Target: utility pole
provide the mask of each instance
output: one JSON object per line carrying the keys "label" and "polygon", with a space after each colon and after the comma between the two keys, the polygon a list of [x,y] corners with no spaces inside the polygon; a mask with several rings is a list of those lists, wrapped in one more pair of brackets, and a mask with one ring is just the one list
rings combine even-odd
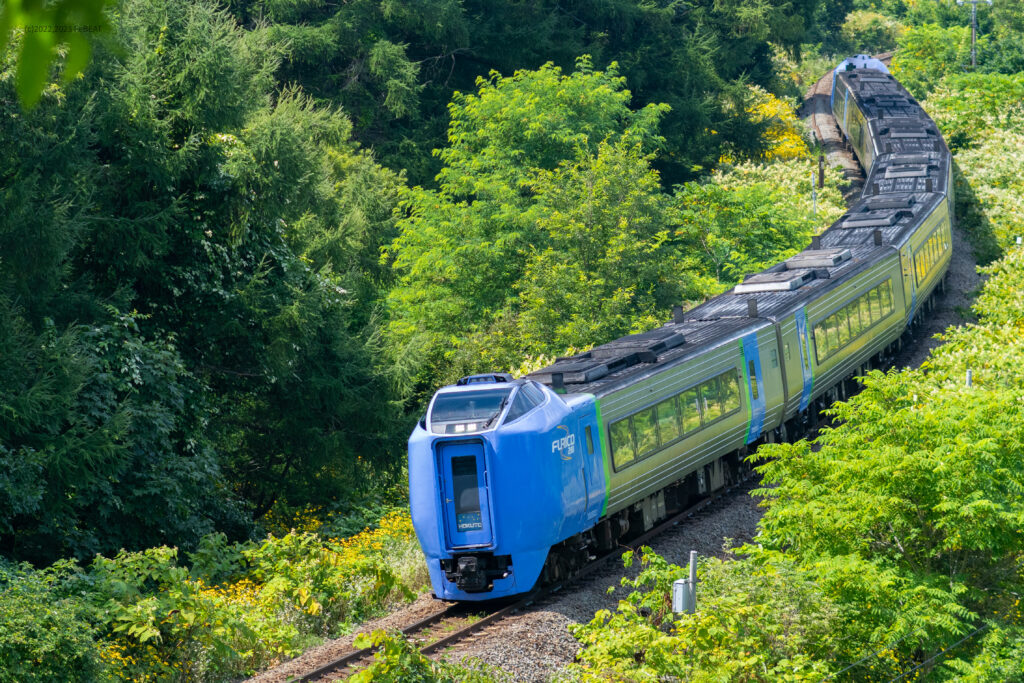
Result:
{"label": "utility pole", "polygon": [[977,16],[976,12],[978,2],[985,1],[990,7],[993,3],[993,0],[957,0],[957,5],[962,6],[966,2],[971,5],[971,67],[973,71],[977,66],[976,52]]}

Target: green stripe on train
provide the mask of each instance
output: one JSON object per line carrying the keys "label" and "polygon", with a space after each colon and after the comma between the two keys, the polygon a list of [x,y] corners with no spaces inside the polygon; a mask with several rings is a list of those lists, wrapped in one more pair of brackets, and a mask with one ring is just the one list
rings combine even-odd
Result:
{"label": "green stripe on train", "polygon": [[605,477],[605,492],[601,514],[602,518],[606,513],[610,491],[611,470],[610,461],[610,451],[607,447],[601,414],[601,409],[600,400],[594,397],[597,423],[598,439],[601,451]]}

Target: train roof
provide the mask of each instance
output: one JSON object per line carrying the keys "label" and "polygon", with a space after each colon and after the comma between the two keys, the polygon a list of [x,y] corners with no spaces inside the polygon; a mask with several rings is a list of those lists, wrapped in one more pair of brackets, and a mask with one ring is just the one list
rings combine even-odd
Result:
{"label": "train roof", "polygon": [[577,355],[560,358],[552,365],[529,375],[533,380],[552,385],[556,374],[561,374],[563,383],[570,393],[590,393],[601,396],[645,378],[669,365],[681,362],[763,328],[791,314],[826,290],[836,287],[849,278],[875,265],[886,255],[895,253],[892,249],[873,245],[859,245],[852,248],[805,250],[766,270],[748,277],[742,284],[686,312],[682,317],[648,332],[626,336]]}
{"label": "train roof", "polygon": [[869,123],[876,155],[895,153],[934,152],[948,152],[943,139],[934,123],[916,100],[893,76],[871,69],[855,69],[836,73],[836,79],[849,93]]}
{"label": "train roof", "polygon": [[658,328],[642,333],[629,335],[573,356],[558,358],[553,365],[529,374],[530,378],[548,385],[554,384],[554,375],[560,374],[568,393],[589,393],[602,396],[647,377],[669,366],[686,360],[751,332],[771,325],[770,321],[744,315],[743,317],[703,320],[689,319],[679,322],[671,321]]}
{"label": "train roof", "polygon": [[903,193],[867,197],[855,202],[844,215],[818,238],[820,246],[830,248],[840,248],[872,244],[902,247],[926,217],[931,214],[936,205],[946,199],[942,193]]}
{"label": "train roof", "polygon": [[685,313],[687,319],[706,320],[753,315],[775,321],[785,318],[810,301],[820,298],[824,291],[840,286],[843,282],[875,265],[888,255],[895,255],[891,248],[870,244],[836,248],[824,248],[804,250],[784,261],[756,274],[751,275],[731,290]]}
{"label": "train roof", "polygon": [[947,192],[951,160],[950,155],[935,151],[882,154],[876,158],[868,175],[864,192],[865,197],[876,195]]}

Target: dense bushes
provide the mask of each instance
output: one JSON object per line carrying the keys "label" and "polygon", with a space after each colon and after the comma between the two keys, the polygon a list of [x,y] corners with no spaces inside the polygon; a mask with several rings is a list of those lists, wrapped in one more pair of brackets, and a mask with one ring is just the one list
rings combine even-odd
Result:
{"label": "dense bushes", "polygon": [[326,637],[334,636],[422,590],[428,578],[407,513],[396,510],[384,516],[376,527],[342,540],[310,532],[292,532],[255,542],[231,544],[220,534],[207,536],[185,563],[175,548],[162,547],[95,558],[87,568],[66,562],[42,571],[4,566],[0,579],[0,680],[166,680],[221,681],[252,673],[298,653]]}

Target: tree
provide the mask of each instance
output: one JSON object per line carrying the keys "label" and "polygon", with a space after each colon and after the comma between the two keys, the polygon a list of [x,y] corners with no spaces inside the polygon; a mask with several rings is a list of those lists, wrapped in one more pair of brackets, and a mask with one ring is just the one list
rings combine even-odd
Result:
{"label": "tree", "polygon": [[[387,251],[399,276],[388,298],[391,315],[390,334],[394,354],[418,358],[421,367],[432,367],[427,384],[456,372],[454,360],[466,337],[483,334],[485,342],[493,337],[487,330],[499,316],[517,316],[532,254],[543,254],[557,242],[551,236],[564,228],[546,222],[556,210],[584,197],[560,195],[553,188],[571,176],[574,190],[588,192],[583,174],[594,171],[638,174],[644,181],[643,192],[660,192],[649,181],[643,149],[658,144],[656,122],[665,108],[652,105],[634,113],[627,105],[630,95],[613,66],[604,72],[594,71],[588,59],[581,59],[575,72],[565,76],[559,68],[549,64],[536,71],[520,71],[506,79],[494,73],[488,81],[480,80],[478,94],[455,96],[450,108],[449,146],[438,153],[445,165],[438,177],[439,190],[411,189],[403,200],[408,215],[400,222],[401,233]],[[620,156],[618,162],[592,160],[598,149]],[[623,155],[642,168],[627,170]],[[624,178],[613,179],[617,193],[624,188]],[[617,225],[616,220],[606,216],[600,221]],[[475,368],[479,358],[467,362]]]}
{"label": "tree", "polygon": [[[10,210],[0,215],[0,311],[4,332],[0,353],[0,402],[6,415],[0,427],[0,495],[12,503],[0,516],[0,542],[5,553],[38,561],[163,543],[190,547],[205,532],[218,528],[236,536],[248,532],[244,512],[257,516],[272,504],[325,504],[366,486],[370,470],[385,477],[396,469],[400,430],[377,340],[377,304],[389,277],[377,260],[377,249],[393,237],[392,210],[403,178],[380,167],[351,141],[349,119],[294,89],[275,90],[273,77],[279,53],[259,34],[242,31],[227,13],[208,2],[180,3],[135,0],[121,5],[115,39],[125,50],[100,50],[81,79],[48,89],[32,112],[21,113],[7,96],[0,136],[12,152],[0,172],[0,189]],[[15,57],[5,53],[0,88],[14,94]]]}

